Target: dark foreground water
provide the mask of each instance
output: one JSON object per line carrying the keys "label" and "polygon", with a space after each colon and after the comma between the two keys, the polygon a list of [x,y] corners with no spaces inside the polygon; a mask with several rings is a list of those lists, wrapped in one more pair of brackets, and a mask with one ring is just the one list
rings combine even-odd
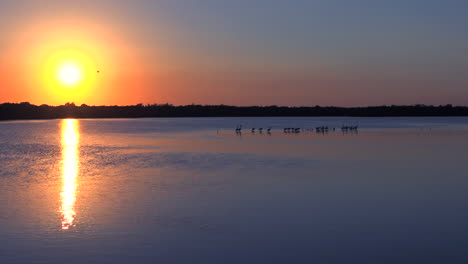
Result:
{"label": "dark foreground water", "polygon": [[[183,119],[83,120],[65,120],[0,122],[0,263],[314,263],[468,263],[468,118],[211,118]],[[296,134],[282,132],[283,127],[311,128],[321,125],[339,127],[343,124],[360,124],[359,133],[343,133],[339,130],[322,133],[307,131]],[[272,127],[272,133],[251,133],[250,127]],[[238,123],[249,129],[238,135],[233,131]]]}

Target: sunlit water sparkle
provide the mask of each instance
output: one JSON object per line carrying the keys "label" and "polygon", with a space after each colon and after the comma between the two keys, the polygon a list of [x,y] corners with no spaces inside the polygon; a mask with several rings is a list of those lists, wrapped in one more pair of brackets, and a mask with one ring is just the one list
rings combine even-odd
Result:
{"label": "sunlit water sparkle", "polygon": [[66,230],[73,226],[73,222],[76,215],[75,206],[77,187],[77,179],[79,172],[79,133],[78,120],[72,119],[64,119],[61,123],[61,135],[62,157],[62,191],[60,195],[61,199],[61,207],[60,211],[62,215],[62,229]]}

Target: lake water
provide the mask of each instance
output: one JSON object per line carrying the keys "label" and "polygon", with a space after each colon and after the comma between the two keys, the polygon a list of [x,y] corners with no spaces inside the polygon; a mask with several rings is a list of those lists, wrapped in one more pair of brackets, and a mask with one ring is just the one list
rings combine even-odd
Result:
{"label": "lake water", "polygon": [[[0,122],[0,263],[308,263],[468,263],[468,118],[178,118],[174,119],[56,120]],[[307,129],[323,125],[339,127],[343,124],[359,124],[359,133],[342,133],[340,129],[325,134],[306,130],[300,133],[283,133],[283,127],[299,127]],[[250,133],[250,127],[270,127],[272,133]],[[241,123],[245,129],[241,135],[235,133],[234,128]]]}

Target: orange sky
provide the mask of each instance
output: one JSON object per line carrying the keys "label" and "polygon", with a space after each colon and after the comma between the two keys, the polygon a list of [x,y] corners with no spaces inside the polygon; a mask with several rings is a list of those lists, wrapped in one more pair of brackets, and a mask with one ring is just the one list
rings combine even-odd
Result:
{"label": "orange sky", "polygon": [[[139,87],[138,74],[144,70],[138,50],[130,48],[131,44],[126,41],[126,37],[120,34],[108,31],[97,23],[76,19],[41,21],[20,26],[24,27],[10,37],[7,49],[3,54],[2,60],[9,62],[2,65],[1,71],[4,76],[0,81],[0,86],[9,88],[2,90],[2,96],[9,101],[27,101],[37,104],[45,103],[55,105],[70,101],[78,103],[103,104],[109,104],[113,102],[121,103],[137,100],[134,93],[128,93],[128,87]],[[57,64],[68,59],[77,59],[79,63],[85,64],[86,71],[82,77],[87,80],[81,83],[72,89],[62,87],[55,81],[56,75],[52,70],[46,71],[50,64]]]}

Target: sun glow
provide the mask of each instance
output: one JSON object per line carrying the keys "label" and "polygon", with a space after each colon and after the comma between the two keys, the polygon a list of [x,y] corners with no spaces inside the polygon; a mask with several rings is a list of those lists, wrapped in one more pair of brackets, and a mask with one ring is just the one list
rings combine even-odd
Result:
{"label": "sun glow", "polygon": [[96,60],[83,50],[75,49],[60,49],[50,52],[45,61],[45,66],[42,75],[45,84],[50,92],[57,98],[62,98],[63,101],[77,101],[87,95],[91,94],[97,85],[97,78],[96,69],[98,68]]}
{"label": "sun glow", "polygon": [[72,17],[62,18],[39,19],[30,21],[12,31],[11,38],[11,43],[6,50],[2,48],[5,52],[0,53],[0,66],[5,76],[0,76],[0,86],[15,87],[15,89],[3,89],[0,96],[8,101],[28,101],[35,104],[61,105],[67,102],[73,102],[77,104],[127,104],[133,102],[131,98],[140,96],[132,88],[140,88],[146,83],[144,66],[152,64],[151,60],[145,60],[141,50],[132,47],[133,39],[126,34],[124,30],[119,31],[109,30],[107,21],[97,21],[87,17]]}

